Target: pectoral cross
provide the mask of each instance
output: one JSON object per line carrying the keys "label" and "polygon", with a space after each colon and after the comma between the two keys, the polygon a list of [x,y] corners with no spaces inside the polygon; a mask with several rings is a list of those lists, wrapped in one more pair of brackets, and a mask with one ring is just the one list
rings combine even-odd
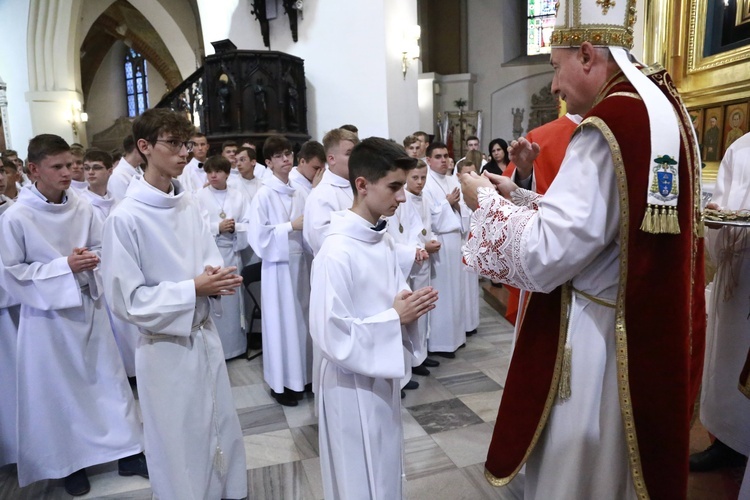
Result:
{"label": "pectoral cross", "polygon": [[596,0],[597,5],[601,6],[604,14],[606,15],[611,7],[614,7],[616,3],[614,0]]}

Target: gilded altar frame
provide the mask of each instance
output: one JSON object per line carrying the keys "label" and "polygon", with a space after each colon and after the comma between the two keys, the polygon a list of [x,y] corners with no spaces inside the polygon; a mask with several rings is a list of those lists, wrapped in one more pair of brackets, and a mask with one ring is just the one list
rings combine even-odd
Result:
{"label": "gilded altar frame", "polygon": [[[750,44],[706,57],[703,52],[706,34],[706,23],[709,0],[646,0],[645,8],[644,51],[643,57],[646,64],[661,63],[671,74],[687,108],[693,112],[717,106],[726,106],[750,100]],[[706,162],[707,166],[703,173],[714,178],[719,162]],[[750,10],[750,0],[738,0],[738,11]]]}

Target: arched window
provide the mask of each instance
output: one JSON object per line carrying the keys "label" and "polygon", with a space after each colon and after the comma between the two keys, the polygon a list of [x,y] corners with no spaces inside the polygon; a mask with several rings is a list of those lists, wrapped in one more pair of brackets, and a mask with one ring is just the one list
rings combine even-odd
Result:
{"label": "arched window", "polygon": [[131,48],[129,48],[125,57],[125,76],[128,114],[131,118],[142,113],[149,107],[148,98],[148,91],[146,61],[142,56]]}
{"label": "arched window", "polygon": [[526,41],[527,49],[527,55],[549,54],[551,52],[550,43],[550,38],[554,27],[555,19],[555,8],[556,0],[527,0],[527,37]]}

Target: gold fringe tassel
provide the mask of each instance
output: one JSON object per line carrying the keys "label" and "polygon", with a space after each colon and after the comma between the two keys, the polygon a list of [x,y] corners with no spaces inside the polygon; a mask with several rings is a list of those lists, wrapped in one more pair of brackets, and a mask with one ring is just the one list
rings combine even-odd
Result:
{"label": "gold fringe tassel", "polygon": [[705,226],[702,214],[699,213],[696,217],[696,221],[694,223],[694,233],[696,237],[701,238],[705,238]]}
{"label": "gold fringe tassel", "polygon": [[568,400],[571,396],[571,381],[572,349],[570,345],[566,345],[564,348],[560,379],[558,389],[558,396],[561,401]]}
{"label": "gold fringe tassel", "polygon": [[642,231],[653,234],[680,234],[678,215],[676,207],[664,206],[648,205],[644,218],[640,227]]}

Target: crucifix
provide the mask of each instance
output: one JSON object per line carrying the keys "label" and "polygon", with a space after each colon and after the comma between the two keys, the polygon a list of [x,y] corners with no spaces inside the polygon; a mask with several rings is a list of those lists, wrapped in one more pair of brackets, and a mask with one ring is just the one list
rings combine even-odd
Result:
{"label": "crucifix", "polygon": [[611,7],[614,7],[616,3],[614,0],[596,0],[597,5],[601,6],[604,14],[606,15]]}

